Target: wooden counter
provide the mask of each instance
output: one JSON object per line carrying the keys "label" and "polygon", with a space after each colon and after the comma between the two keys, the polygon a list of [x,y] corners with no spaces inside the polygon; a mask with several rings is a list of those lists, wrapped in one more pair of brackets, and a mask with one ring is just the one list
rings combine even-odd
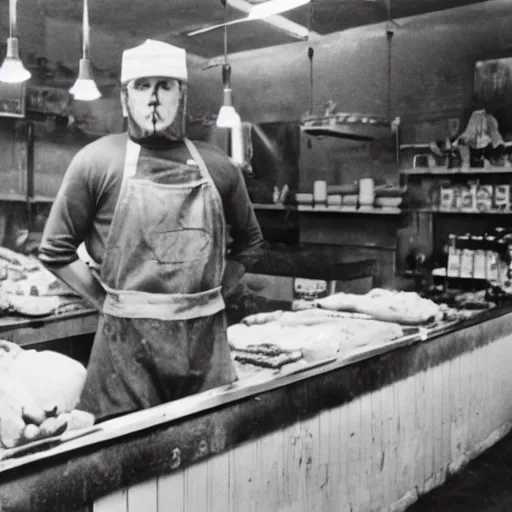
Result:
{"label": "wooden counter", "polygon": [[404,510],[422,494],[432,489],[508,432],[512,421],[512,373],[512,314],[510,310],[492,311],[461,323],[419,333],[379,346],[368,352],[354,352],[343,360],[337,360],[293,374],[266,381],[243,381],[101,424],[101,431],[52,449],[0,464],[0,504],[7,511],[69,511],[89,502],[94,512],[143,510],[153,512],[169,509],[194,512],[220,511],[339,511]]}
{"label": "wooden counter", "polygon": [[82,310],[39,318],[32,318],[17,316],[4,316],[0,317],[0,338],[6,340],[14,342],[22,346],[26,346],[48,342],[64,340],[79,336],[95,334],[98,320],[97,312],[93,309]]}

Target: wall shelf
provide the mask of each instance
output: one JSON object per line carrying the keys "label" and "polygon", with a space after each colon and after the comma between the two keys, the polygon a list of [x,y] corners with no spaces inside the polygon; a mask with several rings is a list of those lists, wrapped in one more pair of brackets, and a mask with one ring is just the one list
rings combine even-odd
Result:
{"label": "wall shelf", "polygon": [[398,215],[402,214],[402,209],[398,208],[393,208],[365,207],[357,209],[354,207],[339,207],[335,208],[323,206],[308,206],[302,205],[297,208],[299,212],[324,213],[349,214],[392,215]]}
{"label": "wall shelf", "polygon": [[403,209],[407,212],[426,213],[454,214],[463,215],[512,215],[512,210],[506,211],[495,210],[485,211],[473,210],[475,211],[452,210],[444,209],[433,207],[420,207],[422,208],[417,208]]}
{"label": "wall shelf", "polygon": [[409,175],[431,175],[435,176],[454,175],[474,175],[497,174],[512,174],[512,167],[503,167],[481,168],[472,168],[464,170],[458,168],[450,169],[443,167],[434,167],[432,168],[419,168],[402,170],[400,174]]}
{"label": "wall shelf", "polygon": [[50,204],[54,202],[54,198],[46,196],[38,195],[32,196],[34,197],[29,198],[25,195],[17,193],[0,193],[0,201],[8,202],[27,203],[37,204],[38,203],[43,203]]}
{"label": "wall shelf", "polygon": [[256,210],[275,210],[280,211],[289,210],[301,212],[316,213],[356,214],[398,215],[402,213],[402,209],[398,208],[368,207],[369,208],[363,207],[359,208],[353,207],[336,207],[301,205],[281,205],[269,204],[253,203],[253,208]]}
{"label": "wall shelf", "polygon": [[271,210],[280,211],[289,210],[293,208],[292,206],[280,204],[271,204],[257,203],[253,203],[253,208],[256,210]]}

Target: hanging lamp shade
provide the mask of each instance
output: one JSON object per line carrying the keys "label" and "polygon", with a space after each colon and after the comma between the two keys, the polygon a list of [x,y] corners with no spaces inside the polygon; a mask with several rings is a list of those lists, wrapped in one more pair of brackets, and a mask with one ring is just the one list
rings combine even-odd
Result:
{"label": "hanging lamp shade", "polygon": [[87,0],[84,0],[83,9],[82,57],[79,62],[79,71],[77,79],[74,84],[69,90],[70,94],[72,94],[75,100],[86,101],[92,101],[100,98],[101,94],[94,80],[91,62],[89,58],[89,48],[90,44],[89,39],[90,28],[89,23],[88,8],[88,4]]}
{"label": "hanging lamp shade", "polygon": [[19,56],[19,52],[18,39],[15,37],[9,37],[7,40],[7,49],[5,58],[0,69],[0,81],[10,83],[20,83],[26,81],[31,77],[31,73],[25,68]]}
{"label": "hanging lamp shade", "polygon": [[19,42],[16,36],[16,0],[9,0],[9,36],[7,39],[7,44],[6,55],[1,67],[0,68],[0,81],[10,83],[20,83],[26,81],[31,77],[31,73],[24,67],[19,54]]}
{"label": "hanging lamp shade", "polygon": [[74,99],[84,101],[92,101],[100,98],[101,94],[97,87],[93,77],[92,69],[90,60],[86,58],[81,58],[79,62],[79,72],[78,77],[74,84],[69,91],[74,97]]}
{"label": "hanging lamp shade", "polygon": [[231,128],[239,126],[241,123],[241,119],[233,106],[232,95],[232,91],[230,81],[231,67],[229,63],[224,63],[222,69],[222,74],[224,87],[223,92],[223,104],[220,109],[216,123],[217,127],[222,128]]}

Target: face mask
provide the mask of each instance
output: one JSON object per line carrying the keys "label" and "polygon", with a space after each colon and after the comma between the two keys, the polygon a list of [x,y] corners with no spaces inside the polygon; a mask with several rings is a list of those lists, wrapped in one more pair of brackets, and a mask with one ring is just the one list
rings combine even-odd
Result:
{"label": "face mask", "polygon": [[132,80],[123,86],[121,96],[123,115],[128,119],[128,131],[130,138],[141,145],[154,146],[160,146],[182,140],[185,136],[186,94],[186,85],[176,80],[163,77],[152,77]]}

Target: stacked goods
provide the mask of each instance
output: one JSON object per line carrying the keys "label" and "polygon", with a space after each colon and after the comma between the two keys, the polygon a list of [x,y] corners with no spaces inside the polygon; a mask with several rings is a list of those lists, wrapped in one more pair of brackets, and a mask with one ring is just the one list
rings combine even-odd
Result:
{"label": "stacked goods", "polygon": [[13,343],[0,340],[0,448],[10,448],[44,438],[61,434],[67,430],[91,426],[94,422],[94,417],[86,412],[75,410],[85,379],[86,370],[81,364],[66,356],[48,351],[25,350]]}
{"label": "stacked goods", "polygon": [[399,292],[375,288],[365,295],[359,295],[340,292],[314,301],[313,305],[319,308],[336,311],[350,312],[368,315],[373,319],[388,322],[395,322],[402,325],[423,325],[442,319],[443,314],[438,305],[432,301],[421,297],[416,292]]}
{"label": "stacked goods", "polygon": [[45,316],[84,308],[85,304],[81,299],[77,298],[73,291],[60,282],[55,276],[45,269],[35,257],[29,257],[0,246],[0,314],[17,313],[26,316]]}
{"label": "stacked goods", "polygon": [[243,363],[265,368],[280,369],[286,365],[300,361],[304,364],[336,356],[341,357],[356,348],[377,343],[381,344],[403,336],[403,329],[397,324],[372,320],[365,317],[316,309],[290,312],[278,311],[270,313],[262,313],[245,318],[241,323],[228,327],[228,339],[234,360]]}

